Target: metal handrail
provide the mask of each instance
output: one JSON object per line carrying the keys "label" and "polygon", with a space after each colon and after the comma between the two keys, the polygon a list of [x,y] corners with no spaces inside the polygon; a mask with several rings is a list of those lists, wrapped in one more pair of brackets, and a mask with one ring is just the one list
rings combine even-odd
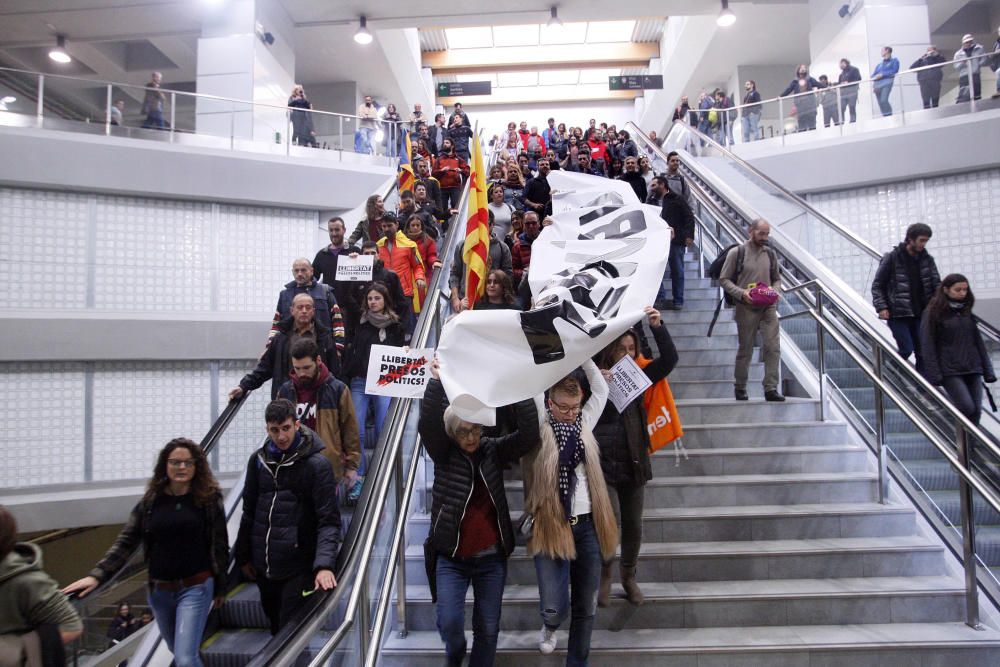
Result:
{"label": "metal handrail", "polygon": [[[881,260],[882,256],[871,244],[851,230],[826,216],[796,194],[785,188],[745,160],[694,127],[679,120],[674,122],[672,129],[680,129],[693,135],[697,140],[710,145],[727,159],[777,191],[780,196],[789,201],[795,206],[805,210],[818,222],[834,231],[864,253],[876,260]],[[976,318],[981,332],[996,343],[1000,343],[1000,329],[982,319]],[[629,122],[628,124],[647,146],[652,148],[665,161],[666,156],[661,147],[652,142],[635,123]]]}
{"label": "metal handrail", "polygon": [[[978,492],[994,510],[1000,512],[1000,496],[971,470],[968,436],[976,438],[995,456],[1000,456],[1000,450],[994,440],[956,409],[942,394],[918,373],[865,321],[855,317],[852,311],[833,290],[829,290],[819,277],[798,283],[792,273],[781,266],[782,275],[795,283],[781,290],[787,294],[804,292],[810,287],[816,289],[815,306],[794,315],[809,314],[817,323],[818,354],[821,419],[823,414],[825,375],[824,335],[828,335],[845,350],[852,359],[872,381],[875,387],[875,453],[878,459],[878,491],[880,504],[888,499],[887,447],[885,441],[885,398],[889,398],[924,437],[928,439],[959,476],[961,511],[962,555],[966,587],[966,623],[972,627],[979,628],[977,559],[975,555],[975,524],[972,512],[972,492]],[[914,406],[910,397],[891,386],[883,379],[883,369],[887,358],[946,412],[955,424],[957,455],[924,412]],[[835,321],[823,311],[823,301],[829,301],[860,331],[866,342],[872,345],[874,359],[870,363],[857,345],[837,328]],[[710,208],[719,225],[738,240],[742,231],[698,185],[698,202]],[[704,221],[698,218],[698,225],[721,250],[723,246],[706,227]],[[794,267],[796,261],[778,246],[777,250],[786,263]],[[726,201],[738,212],[740,202]]]}
{"label": "metal handrail", "polygon": [[[355,582],[348,599],[343,620],[312,659],[310,666],[320,665],[330,656],[357,621],[360,612],[363,631],[369,632],[367,588],[372,553],[379,523],[369,518],[362,528],[362,547],[352,554],[344,570]],[[311,616],[294,638],[266,662],[252,661],[248,667],[267,664],[281,665],[293,662],[305,649],[314,636],[322,629],[330,613],[342,603],[346,588],[338,587],[334,594]],[[393,479],[397,479],[401,469],[402,435],[414,399],[393,398],[382,439],[386,446],[385,459],[394,469]],[[429,298],[427,308],[421,312],[410,344],[414,347],[424,347],[440,316],[438,308],[432,306]],[[383,508],[389,493],[390,475],[379,475],[372,489],[372,508]],[[444,245],[447,253],[453,253],[463,228],[455,214],[452,219]],[[427,287],[427,295],[439,294],[441,281],[446,279],[444,270],[438,270]],[[469,198],[469,183],[466,183],[458,208],[460,212]],[[362,661],[368,643],[362,638]],[[405,514],[400,508],[400,520],[405,527]],[[386,578],[386,588],[393,577],[389,573]],[[402,505],[402,496],[397,495],[397,501]],[[412,462],[418,458],[415,449]]]}
{"label": "metal handrail", "polygon": [[[758,102],[734,105],[727,107],[712,107],[701,109],[694,107],[690,107],[689,112],[699,114],[714,110],[718,113],[737,111],[742,117],[742,110],[751,107],[761,106],[766,104],[808,96],[824,91],[837,92],[853,86],[859,87],[865,84],[873,84],[880,81],[869,77],[857,81],[832,84],[824,88],[816,88],[810,91],[763,99]],[[900,70],[889,79],[894,82],[904,75],[939,69],[943,70],[948,64],[953,66],[959,63],[969,63],[971,68],[971,60],[983,60],[984,56],[969,56],[946,61],[938,64]],[[986,53],[984,58],[988,59],[992,54]]]}

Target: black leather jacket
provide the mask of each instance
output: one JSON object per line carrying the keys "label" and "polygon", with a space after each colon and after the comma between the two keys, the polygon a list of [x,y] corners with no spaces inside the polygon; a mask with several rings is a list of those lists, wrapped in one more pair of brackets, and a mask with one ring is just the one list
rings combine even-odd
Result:
{"label": "black leather jacket", "polygon": [[[888,308],[891,317],[896,318],[918,316],[922,313],[915,312],[911,294],[915,286],[910,285],[910,276],[906,267],[906,258],[902,257],[902,253],[906,253],[905,243],[901,243],[882,257],[871,287],[873,304],[877,313]],[[924,304],[929,303],[940,282],[940,277],[933,257],[925,249],[915,257],[919,267],[920,283],[918,288],[922,290]]]}

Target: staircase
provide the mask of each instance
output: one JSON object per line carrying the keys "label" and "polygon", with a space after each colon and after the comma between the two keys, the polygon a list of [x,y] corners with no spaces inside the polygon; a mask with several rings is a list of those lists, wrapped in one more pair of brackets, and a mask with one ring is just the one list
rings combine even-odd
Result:
{"label": "staircase", "polygon": [[[681,357],[670,378],[685,429],[685,457],[668,448],[653,456],[654,479],[646,487],[643,544],[637,573],[647,600],[642,607],[630,606],[616,581],[611,607],[598,609],[592,643],[591,665],[939,665],[1000,665],[1000,632],[990,628],[977,632],[964,624],[964,580],[940,542],[921,527],[914,509],[898,502],[879,505],[874,461],[867,448],[852,441],[846,422],[818,420],[818,402],[810,398],[791,398],[784,404],[762,402],[762,363],[752,364],[749,403],[737,403],[732,396],[732,369],[737,343],[730,310],[723,311],[712,339],[704,337],[718,294],[706,279],[697,278],[697,263],[689,256],[685,309],[663,313]],[[404,667],[443,665],[444,654],[423,569],[422,545],[430,519],[414,501],[415,512],[408,523],[406,637],[399,637],[398,624],[386,633],[380,664]],[[502,616],[497,664],[523,667],[564,663],[568,621],[560,630],[556,655],[542,656],[537,649],[540,621],[535,569],[522,546],[511,556]],[[508,500],[515,518],[524,506],[520,472],[514,470],[507,481]],[[465,619],[470,630],[472,610],[470,591]]]}

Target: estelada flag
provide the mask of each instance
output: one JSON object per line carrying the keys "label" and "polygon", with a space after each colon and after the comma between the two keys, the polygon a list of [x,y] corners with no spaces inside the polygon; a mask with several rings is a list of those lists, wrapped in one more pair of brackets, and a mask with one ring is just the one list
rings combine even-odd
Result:
{"label": "estelada flag", "polygon": [[409,133],[403,129],[403,146],[404,150],[401,152],[398,177],[398,185],[399,191],[408,190],[412,190],[415,184],[415,177],[412,165],[412,146]]}
{"label": "estelada flag", "polygon": [[465,238],[462,255],[466,273],[466,296],[470,309],[474,307],[476,300],[483,295],[485,287],[489,246],[488,205],[485,168],[480,141],[475,135],[472,139],[472,161],[469,181],[470,185],[467,208],[468,216]]}
{"label": "estelada flag", "polygon": [[[683,437],[683,430],[672,393],[667,379],[663,378],[648,388],[643,395],[644,406],[647,418],[647,429],[650,441],[650,453],[657,451],[679,438]],[[653,361],[638,354],[636,361],[640,368],[644,368]]]}

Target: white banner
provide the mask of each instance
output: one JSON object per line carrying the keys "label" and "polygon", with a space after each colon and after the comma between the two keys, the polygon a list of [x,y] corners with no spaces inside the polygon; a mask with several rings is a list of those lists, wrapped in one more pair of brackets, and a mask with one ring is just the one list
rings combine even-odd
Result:
{"label": "white banner", "polygon": [[634,360],[631,356],[626,355],[610,369],[611,377],[608,383],[609,387],[609,399],[621,414],[631,401],[652,385],[651,381]]}
{"label": "white banner", "polygon": [[361,282],[368,282],[372,280],[373,271],[373,267],[375,256],[371,255],[360,255],[353,257],[346,253],[343,253],[338,256],[337,268],[335,279],[340,281]]}
{"label": "white banner", "polygon": [[[567,174],[554,179],[555,173],[548,175],[553,188],[564,187],[557,196],[564,202],[618,199],[629,204],[608,203],[555,212],[553,224],[545,228],[532,244],[532,259],[529,280],[534,306],[531,311],[466,311],[446,322],[438,349],[442,381],[452,405],[466,421],[492,425],[495,408],[538,395],[616,339],[643,316],[643,308],[652,305],[666,265],[671,228],[659,216],[659,208],[639,204],[629,185],[594,176]],[[616,185],[624,185],[629,192],[617,192]]]}
{"label": "white banner", "polygon": [[405,349],[400,347],[372,345],[365,389],[366,394],[387,396],[417,398],[422,397],[431,374],[429,365],[434,355],[434,349]]}

